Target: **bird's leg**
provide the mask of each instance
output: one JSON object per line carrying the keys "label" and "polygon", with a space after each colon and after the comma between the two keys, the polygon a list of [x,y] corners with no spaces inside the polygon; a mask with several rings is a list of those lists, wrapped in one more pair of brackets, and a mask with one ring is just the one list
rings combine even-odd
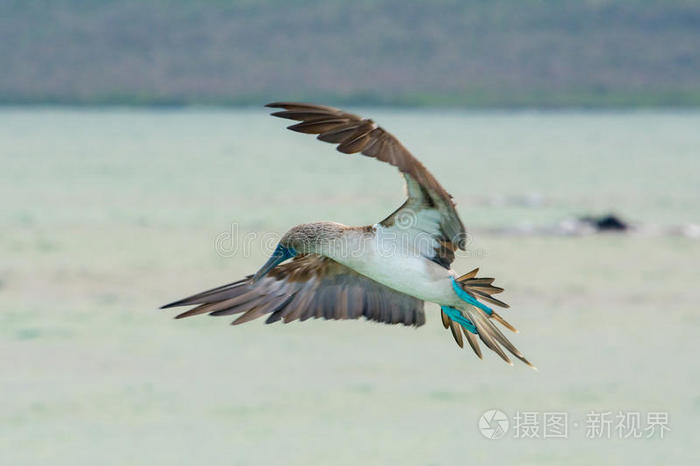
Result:
{"label": "bird's leg", "polygon": [[442,311],[453,321],[458,323],[466,330],[474,334],[478,334],[477,330],[474,324],[468,319],[464,316],[460,310],[449,306],[441,306]]}
{"label": "bird's leg", "polygon": [[457,295],[464,301],[484,311],[487,315],[491,316],[494,310],[480,302],[475,298],[465,291],[457,282],[453,277],[451,277],[452,283],[453,288]]}

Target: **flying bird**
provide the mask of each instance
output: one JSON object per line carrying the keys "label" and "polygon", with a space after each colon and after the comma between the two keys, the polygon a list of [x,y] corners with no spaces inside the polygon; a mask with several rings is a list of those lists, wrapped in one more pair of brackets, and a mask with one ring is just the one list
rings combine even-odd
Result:
{"label": "flying bird", "polygon": [[215,316],[240,314],[232,324],[241,324],[266,315],[266,323],[300,321],[311,318],[338,319],[357,319],[363,316],[370,321],[421,327],[425,321],[424,302],[433,302],[440,306],[443,326],[450,330],[458,345],[463,348],[465,339],[477,356],[483,358],[478,340],[512,366],[509,354],[530,366],[534,367],[497,327],[496,322],[512,331],[518,332],[488,305],[509,308],[506,304],[493,296],[504,290],[493,285],[494,278],[477,277],[478,268],[460,276],[450,268],[457,249],[466,249],[466,232],[451,197],[428,170],[390,133],[370,120],[332,107],[302,103],[275,102],[266,106],[280,110],[271,115],[300,122],[287,127],[296,132],[317,135],[318,140],[338,145],[336,150],[345,154],[361,154],[395,166],[405,178],[407,199],[400,207],[380,222],[369,226],[350,226],[328,221],[302,224],[292,228],[282,237],[268,261],[255,273],[235,282],[193,295],[161,307],[196,306],[176,316],[182,318],[206,313]]}

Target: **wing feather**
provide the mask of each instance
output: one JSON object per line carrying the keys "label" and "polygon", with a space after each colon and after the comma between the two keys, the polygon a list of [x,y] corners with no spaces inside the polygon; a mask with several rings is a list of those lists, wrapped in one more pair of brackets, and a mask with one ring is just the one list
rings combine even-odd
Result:
{"label": "wing feather", "polygon": [[278,266],[266,276],[252,284],[249,278],[194,295],[167,305],[162,308],[196,305],[196,307],[178,315],[179,318],[208,313],[215,316],[241,314],[232,324],[237,325],[268,315],[266,324],[282,320],[286,323],[295,320],[303,321],[312,318],[319,318],[339,320],[356,319],[363,316],[370,320],[392,324],[402,323],[406,325],[420,326],[425,322],[423,301],[391,289],[357,273],[329,258],[311,254],[298,257],[292,261]]}
{"label": "wing feather", "polygon": [[434,244],[425,256],[446,267],[454,260],[454,252],[457,248],[464,249],[466,245],[466,233],[462,222],[455,210],[455,205],[451,197],[428,170],[390,133],[378,126],[371,120],[331,107],[301,103],[277,102],[266,105],[267,107],[284,109],[271,115],[301,122],[287,127],[291,130],[309,134],[317,134],[317,140],[337,144],[337,150],[346,154],[359,153],[393,165],[403,173],[407,184],[408,200],[398,209],[379,224],[390,229],[396,225],[398,216],[405,214],[421,216],[420,212],[428,210],[435,211],[437,215],[428,215],[423,218],[424,224],[414,232],[406,231],[400,232],[414,237],[419,233],[427,233],[434,238]]}

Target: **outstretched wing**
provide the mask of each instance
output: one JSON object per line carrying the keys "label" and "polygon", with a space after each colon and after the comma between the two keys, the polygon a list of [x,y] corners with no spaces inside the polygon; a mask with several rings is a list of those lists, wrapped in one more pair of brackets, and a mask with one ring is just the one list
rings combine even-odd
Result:
{"label": "outstretched wing", "polygon": [[313,254],[297,257],[292,261],[278,266],[258,281],[251,283],[250,276],[236,282],[203,292],[167,305],[161,308],[198,305],[176,317],[181,318],[206,313],[214,316],[241,314],[232,324],[240,324],[267,315],[266,324],[281,320],[286,323],[297,319],[303,321],[311,318],[338,319],[357,319],[363,316],[369,320],[386,323],[419,326],[425,322],[423,301],[393,290],[355,272],[331,259]]}
{"label": "outstretched wing", "polygon": [[408,235],[418,244],[421,254],[446,267],[453,261],[456,248],[464,249],[466,245],[465,229],[456,211],[452,198],[425,167],[390,133],[378,126],[371,120],[331,107],[300,103],[275,102],[266,106],[285,109],[271,115],[301,122],[287,128],[301,133],[318,134],[317,139],[338,145],[337,150],[343,153],[361,153],[397,167],[405,176],[408,198],[402,206],[380,223],[383,227],[393,229],[393,233]]}

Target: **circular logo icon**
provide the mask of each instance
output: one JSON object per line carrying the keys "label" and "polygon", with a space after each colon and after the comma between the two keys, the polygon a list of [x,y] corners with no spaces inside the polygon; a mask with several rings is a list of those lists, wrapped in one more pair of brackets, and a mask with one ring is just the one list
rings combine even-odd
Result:
{"label": "circular logo icon", "polygon": [[410,209],[405,209],[403,212],[399,213],[395,219],[395,223],[399,229],[409,229],[415,226],[417,222],[417,213]]}
{"label": "circular logo icon", "polygon": [[480,418],[478,422],[478,426],[480,431],[484,437],[494,440],[502,438],[507,432],[509,428],[509,421],[507,416],[504,412],[497,409],[493,409],[485,412]]}

